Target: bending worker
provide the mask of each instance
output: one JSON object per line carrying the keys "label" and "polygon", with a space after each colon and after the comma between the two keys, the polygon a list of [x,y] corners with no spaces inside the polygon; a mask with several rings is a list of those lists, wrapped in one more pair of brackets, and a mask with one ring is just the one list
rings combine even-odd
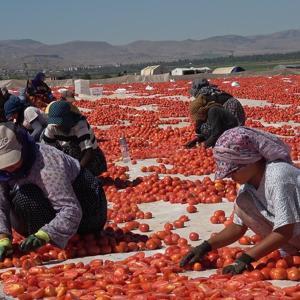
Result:
{"label": "bending worker", "polygon": [[214,155],[217,167],[216,178],[220,179],[229,177],[241,185],[234,207],[234,214],[233,223],[216,235],[190,251],[181,261],[181,266],[198,261],[208,252],[228,245],[235,242],[244,235],[248,228],[263,238],[260,243],[248,249],[231,265],[224,267],[223,273],[239,274],[248,268],[252,262],[261,258],[273,251],[279,249],[290,255],[299,254],[300,246],[300,170],[291,164],[290,148],[277,137],[269,133],[245,127],[236,127],[225,132],[218,140],[214,149]]}
{"label": "bending worker", "polygon": [[47,125],[47,118],[45,113],[38,108],[33,106],[29,106],[20,99],[18,97],[14,97],[5,102],[4,106],[5,114],[6,119],[15,123],[20,126],[24,127],[36,141],[39,141],[41,135],[43,131]]}
{"label": "bending worker", "polygon": [[231,128],[238,126],[243,125],[245,119],[238,119],[236,115],[236,111],[243,109],[239,101],[234,98],[230,98],[226,103],[231,105],[228,107],[214,101],[210,101],[210,99],[208,96],[200,95],[190,103],[190,111],[191,117],[195,122],[196,138],[188,142],[185,146],[186,148],[190,148],[194,147],[198,143],[204,142],[204,147],[214,147],[217,140],[221,135],[225,131]]}
{"label": "bending worker", "polygon": [[72,110],[72,105],[66,101],[55,101],[50,106],[48,112],[48,124],[42,136],[42,142],[55,146],[58,145],[66,153],[79,160],[81,166],[89,169],[96,177],[107,170],[107,165],[105,157],[98,145],[93,130],[83,115],[77,113]]}
{"label": "bending worker", "polygon": [[71,237],[77,232],[81,234],[87,233],[98,232],[103,228],[107,217],[107,202],[100,182],[88,170],[81,168],[78,161],[51,146],[35,143],[25,130],[16,127],[13,123],[8,122],[0,124],[0,259],[11,251],[12,228],[25,237],[19,248],[25,252],[33,250],[49,242],[60,248],[64,248]]}

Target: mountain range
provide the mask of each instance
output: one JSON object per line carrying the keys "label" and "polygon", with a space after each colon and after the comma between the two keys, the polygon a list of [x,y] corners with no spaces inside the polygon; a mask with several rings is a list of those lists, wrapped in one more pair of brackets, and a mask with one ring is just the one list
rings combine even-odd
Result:
{"label": "mountain range", "polygon": [[112,45],[106,42],[100,41],[74,41],[52,45],[45,44],[31,39],[13,40],[4,40],[0,41],[0,68],[15,69],[22,68],[24,62],[31,66],[38,66],[44,68],[60,68],[75,65],[99,65],[122,64],[133,64],[160,61],[172,61],[182,59],[198,59],[210,57],[227,56],[232,55],[236,56],[260,54],[275,53],[285,53],[289,52],[300,51],[300,30],[289,30],[270,34],[247,36],[231,35],[217,36],[199,40],[189,39],[181,41],[174,41],[170,40],[162,41],[154,41],[140,40],[124,45]]}

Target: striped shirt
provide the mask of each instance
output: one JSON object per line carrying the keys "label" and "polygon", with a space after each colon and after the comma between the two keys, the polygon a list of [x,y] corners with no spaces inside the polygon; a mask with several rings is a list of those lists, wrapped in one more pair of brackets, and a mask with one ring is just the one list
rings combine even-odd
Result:
{"label": "striped shirt", "polygon": [[71,143],[75,144],[79,146],[81,151],[88,149],[97,149],[98,146],[93,130],[89,124],[85,119],[81,119],[75,126],[74,125],[68,133],[61,131],[59,127],[53,124],[48,124],[43,135],[42,139],[44,143],[49,144],[54,144],[57,142],[63,147]]}
{"label": "striped shirt", "polygon": [[[295,224],[294,235],[300,235],[300,169],[297,168],[285,162],[274,162],[266,164],[266,170],[264,176],[261,181],[260,185],[257,190],[251,185],[247,184],[243,185],[236,200],[237,204],[241,201],[242,202],[246,192],[251,195],[256,207],[263,217],[265,218],[273,224],[273,230],[289,224]],[[238,225],[243,225],[243,222],[235,212],[233,222]]]}

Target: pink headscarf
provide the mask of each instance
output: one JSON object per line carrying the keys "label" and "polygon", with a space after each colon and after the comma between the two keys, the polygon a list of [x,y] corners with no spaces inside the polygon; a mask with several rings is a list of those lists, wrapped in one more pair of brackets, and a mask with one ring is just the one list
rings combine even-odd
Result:
{"label": "pink headscarf", "polygon": [[217,166],[217,170],[215,176],[217,179],[227,177],[232,172],[246,165],[257,162],[263,158],[268,162],[279,160],[292,163],[289,146],[284,143],[281,139],[272,134],[251,128],[241,126],[230,129],[224,132],[217,141],[213,151]]}

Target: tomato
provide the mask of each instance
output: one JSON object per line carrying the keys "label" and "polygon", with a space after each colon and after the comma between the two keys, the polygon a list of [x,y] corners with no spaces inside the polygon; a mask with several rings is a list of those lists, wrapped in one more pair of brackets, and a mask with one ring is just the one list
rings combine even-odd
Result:
{"label": "tomato", "polygon": [[272,268],[270,272],[270,278],[274,280],[283,280],[287,279],[287,273],[286,269],[282,268]]}
{"label": "tomato", "polygon": [[184,226],[184,222],[179,220],[176,220],[174,223],[174,227],[177,228],[183,228]]}
{"label": "tomato", "polygon": [[287,276],[288,280],[297,281],[299,281],[300,279],[300,272],[299,268],[293,267],[288,269],[287,270]]}
{"label": "tomato", "polygon": [[149,226],[148,224],[143,224],[145,223],[139,225],[139,230],[142,232],[149,232],[150,227]]}
{"label": "tomato", "polygon": [[13,283],[9,284],[5,284],[3,289],[4,293],[5,293],[13,297],[16,297],[21,294],[24,293],[25,289],[23,285],[16,283]]}
{"label": "tomato", "polygon": [[192,241],[196,241],[199,240],[199,234],[195,232],[191,232],[189,235],[189,239]]}
{"label": "tomato", "polygon": [[193,205],[189,205],[189,207],[188,205],[186,209],[188,213],[196,213],[197,211],[197,207]]}
{"label": "tomato", "polygon": [[196,262],[195,264],[194,262],[192,269],[193,267],[193,271],[199,271],[203,270],[203,267],[201,263],[200,262]]}

